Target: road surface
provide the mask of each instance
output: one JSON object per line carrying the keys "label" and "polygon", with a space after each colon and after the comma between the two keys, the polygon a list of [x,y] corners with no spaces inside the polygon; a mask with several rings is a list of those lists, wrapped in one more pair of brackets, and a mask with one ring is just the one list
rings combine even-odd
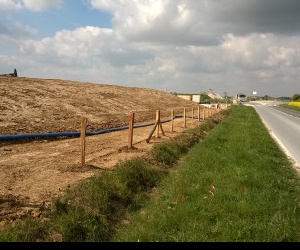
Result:
{"label": "road surface", "polygon": [[271,134],[279,144],[288,156],[290,157],[298,171],[300,171],[300,114],[299,112],[287,110],[279,107],[277,102],[251,102],[250,104],[246,104],[254,107],[269,130]]}

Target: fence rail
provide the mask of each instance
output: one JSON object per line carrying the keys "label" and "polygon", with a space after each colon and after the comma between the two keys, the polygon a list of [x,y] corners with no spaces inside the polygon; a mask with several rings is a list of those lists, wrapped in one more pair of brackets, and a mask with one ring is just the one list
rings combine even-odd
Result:
{"label": "fence rail", "polygon": [[[188,126],[187,120],[192,120],[199,122],[220,111],[219,110],[228,108],[228,105],[222,105],[218,108],[213,108],[204,106],[197,105],[197,106],[187,108],[185,107],[179,110],[171,110],[169,119],[162,120],[162,114],[161,110],[156,110],[156,118],[155,122],[151,122],[146,124],[135,124],[136,112],[131,112],[128,117],[128,126],[97,131],[95,132],[87,131],[89,121],[87,117],[82,117],[81,122],[81,128],[80,132],[62,133],[33,134],[21,135],[6,135],[0,136],[0,141],[19,140],[33,139],[50,138],[71,138],[80,137],[80,151],[81,153],[80,158],[81,166],[84,167],[86,166],[86,154],[87,142],[86,138],[90,136],[94,136],[109,133],[126,130],[128,130],[128,142],[127,146],[129,150],[133,149],[134,141],[134,130],[140,128],[149,127],[153,127],[148,137],[144,140],[149,144],[153,137],[160,138],[161,135],[166,137],[166,134],[163,125],[164,124],[170,123],[170,130],[173,134],[174,131],[175,123],[174,121],[177,119],[183,119],[183,127],[185,130]],[[197,109],[197,115],[194,114]],[[167,114],[165,110],[163,114]]]}

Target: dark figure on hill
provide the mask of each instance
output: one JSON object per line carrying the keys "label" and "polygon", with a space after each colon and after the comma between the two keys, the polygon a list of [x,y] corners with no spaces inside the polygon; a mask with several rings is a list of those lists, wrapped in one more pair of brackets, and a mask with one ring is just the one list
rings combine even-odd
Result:
{"label": "dark figure on hill", "polygon": [[18,76],[17,71],[18,70],[14,69],[14,73],[13,74],[9,74],[11,75],[9,76],[16,77]]}
{"label": "dark figure on hill", "polygon": [[4,74],[0,75],[1,76],[5,76],[18,77],[17,71],[18,70],[14,69],[14,73],[8,74]]}
{"label": "dark figure on hill", "polygon": [[17,71],[18,70],[14,69],[14,73],[8,74],[10,76],[14,77],[18,77]]}

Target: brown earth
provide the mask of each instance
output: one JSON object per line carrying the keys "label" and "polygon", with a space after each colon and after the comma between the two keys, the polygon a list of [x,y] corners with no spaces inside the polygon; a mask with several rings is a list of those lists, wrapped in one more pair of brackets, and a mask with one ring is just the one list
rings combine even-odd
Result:
{"label": "brown earth", "polygon": [[[150,89],[137,88],[56,80],[3,77],[0,77],[0,135],[14,135],[80,131],[82,117],[88,117],[88,131],[97,131],[110,128],[117,128],[128,125],[128,117],[130,112],[134,112],[136,116],[136,124],[144,124],[155,121],[156,110],[161,110],[162,119],[170,118],[171,110],[175,110],[175,114],[183,114],[183,108],[187,107],[190,112],[192,107],[198,108],[195,103],[181,99],[169,93]],[[86,161],[86,168],[80,168],[80,138],[63,139],[47,139],[31,141],[8,141],[0,140],[0,225],[17,220],[27,215],[39,217],[43,209],[50,206],[54,198],[63,195],[66,190],[74,187],[79,183],[103,171],[111,171],[119,161],[142,155],[157,143],[170,139],[186,130],[182,119],[175,119],[174,132],[172,132],[170,123],[163,124],[165,136],[161,134],[160,138],[153,138],[149,144],[146,140],[154,127],[145,127],[134,130],[134,150],[128,150],[128,130],[121,131],[94,136],[87,138]],[[188,129],[199,125],[199,121],[189,119],[187,125]]]}

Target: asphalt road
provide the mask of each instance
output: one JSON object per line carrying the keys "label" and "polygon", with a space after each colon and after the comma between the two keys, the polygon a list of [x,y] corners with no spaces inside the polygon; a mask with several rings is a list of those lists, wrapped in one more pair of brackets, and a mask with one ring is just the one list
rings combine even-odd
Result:
{"label": "asphalt road", "polygon": [[271,134],[274,138],[279,144],[285,152],[294,162],[296,168],[300,170],[300,116],[299,112],[287,110],[279,107],[277,102],[253,102],[246,104],[254,107],[269,130]]}

